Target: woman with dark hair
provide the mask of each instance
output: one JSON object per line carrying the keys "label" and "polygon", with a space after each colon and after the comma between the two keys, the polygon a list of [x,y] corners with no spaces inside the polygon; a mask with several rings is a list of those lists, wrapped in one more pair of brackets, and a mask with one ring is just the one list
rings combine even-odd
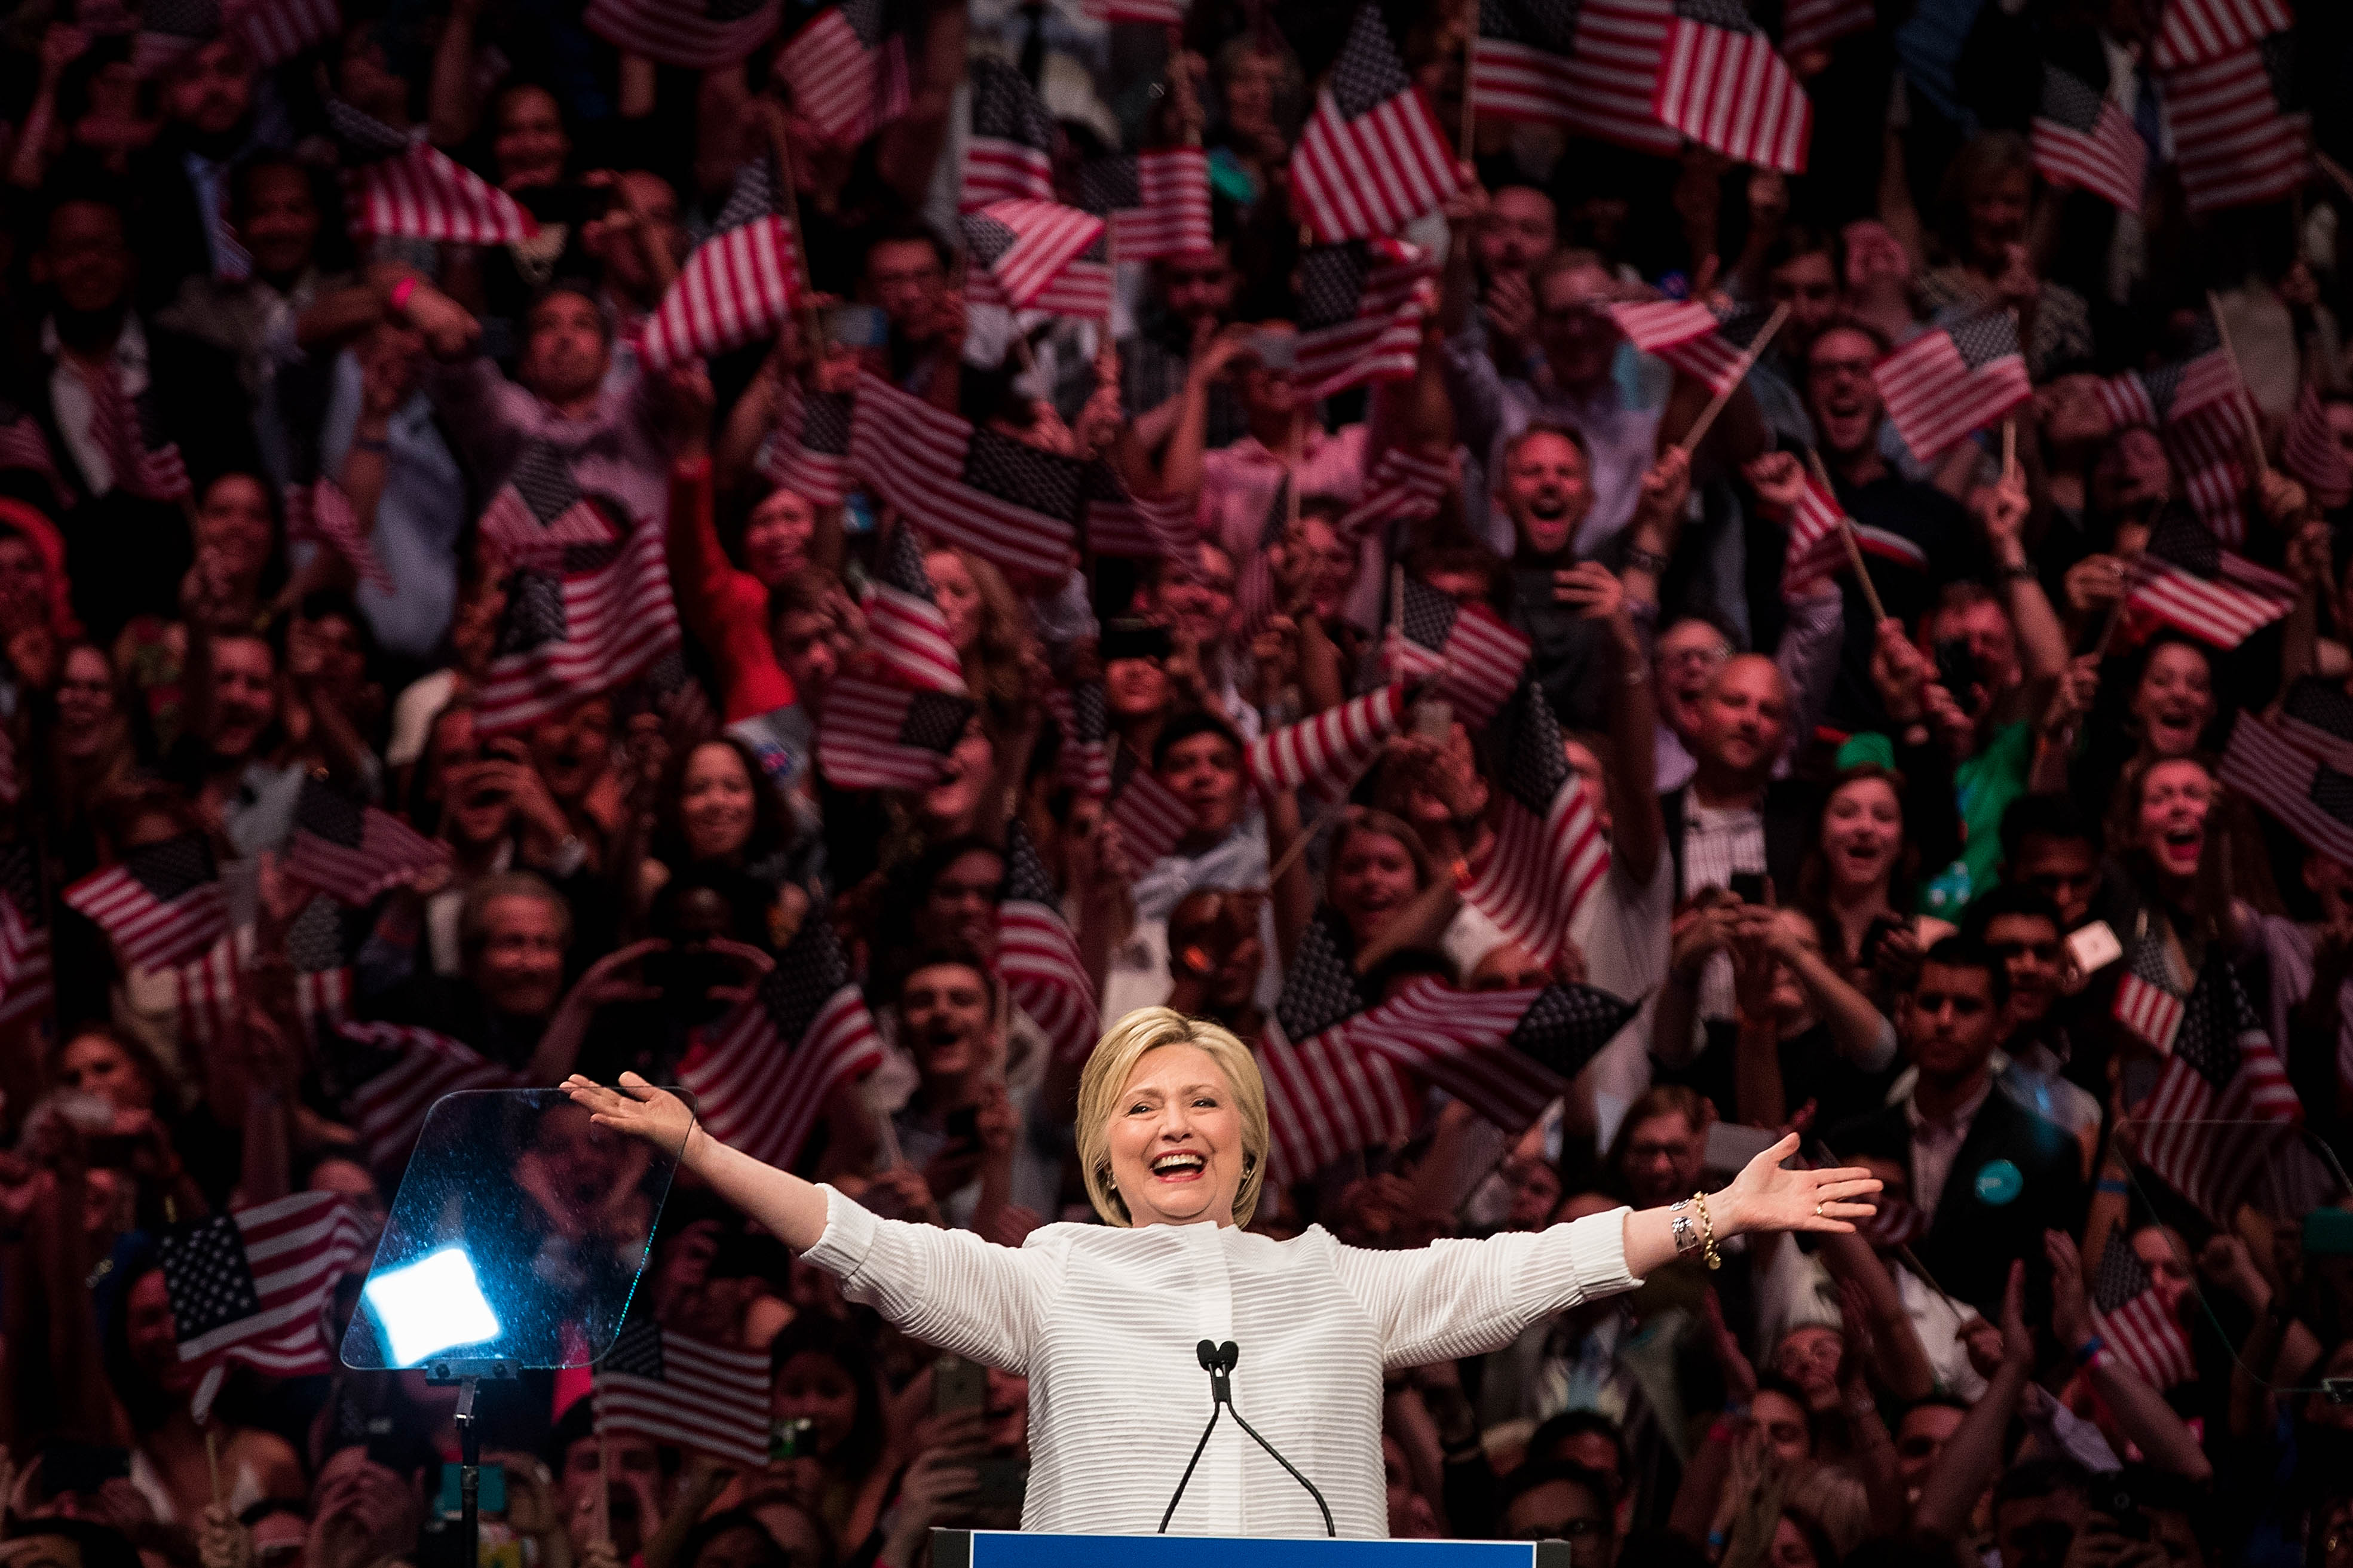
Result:
{"label": "woman with dark hair", "polygon": [[639,863],[637,886],[639,898],[651,900],[668,880],[694,866],[732,869],[777,890],[809,872],[797,848],[794,820],[748,744],[734,734],[721,734],[688,748],[670,763],[657,789],[650,855]]}
{"label": "woman with dark hair", "polygon": [[881,1384],[867,1341],[850,1323],[813,1313],[803,1313],[778,1333],[771,1346],[772,1415],[782,1426],[793,1457],[770,1464],[798,1497],[809,1503],[836,1542],[863,1542],[875,1527],[893,1476],[884,1461],[887,1434]]}
{"label": "woman with dark hair", "polygon": [[1909,915],[1917,893],[1919,854],[1907,835],[1905,817],[1905,777],[1891,767],[1869,762],[1852,764],[1838,773],[1823,802],[1815,834],[1801,863],[1793,901],[1807,911],[1836,942],[1831,950],[1841,967],[1863,973],[1876,992],[1888,992],[1915,968],[1920,953],[1954,928],[1932,917]]}

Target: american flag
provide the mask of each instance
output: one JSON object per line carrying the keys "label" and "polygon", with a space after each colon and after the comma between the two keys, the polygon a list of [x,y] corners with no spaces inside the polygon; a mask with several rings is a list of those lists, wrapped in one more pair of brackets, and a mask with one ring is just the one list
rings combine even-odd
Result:
{"label": "american flag", "polygon": [[343,24],[335,0],[253,0],[235,12],[235,25],[242,36],[255,65],[268,68],[340,35]]}
{"label": "american flag", "polygon": [[2244,537],[2245,459],[2250,430],[2235,367],[2221,345],[2219,331],[2210,313],[2200,312],[2185,358],[2141,374],[2128,373],[2096,383],[2097,395],[2115,424],[2154,426],[2182,483],[2186,499],[2217,538],[2232,544]]}
{"label": "american flag", "polygon": [[760,449],[759,470],[777,487],[793,491],[821,506],[839,505],[850,486],[848,460],[853,400],[849,394],[816,392],[804,387],[796,380],[788,383],[779,404],[776,427]]}
{"label": "american flag", "polygon": [[538,233],[537,221],[512,197],[423,142],[421,127],[416,140],[332,98],[326,104],[329,124],[343,153],[346,203],[353,234],[408,237],[457,244],[501,245],[530,238]]}
{"label": "american flag", "polygon": [[632,1433],[757,1468],[766,1464],[769,1444],[771,1370],[765,1352],[712,1344],[663,1327],[650,1316],[633,1314],[593,1373],[593,1429],[598,1434]]}
{"label": "american flag", "polygon": [[1272,552],[1285,542],[1289,529],[1292,476],[1287,470],[1271,496],[1257,545],[1240,565],[1235,596],[1236,642],[1246,648],[1282,606],[1276,603],[1277,585],[1273,575]]}
{"label": "american flag", "polygon": [[1638,1011],[1636,1005],[1585,985],[1553,985],[1487,992],[1461,992],[1425,975],[1358,1020],[1356,1040],[1471,1107],[1506,1133],[1522,1132]]}
{"label": "american flag", "polygon": [[2314,853],[2353,866],[2353,771],[2341,756],[2326,760],[2289,737],[2295,732],[2285,719],[2276,730],[2254,713],[2243,713],[2237,719],[2217,774],[2219,780],[2274,816]]}
{"label": "american flag", "polygon": [[1099,458],[1088,464],[1083,477],[1086,541],[1094,556],[1196,561],[1201,537],[1196,500],[1181,496],[1140,496],[1130,490],[1109,463]]}
{"label": "american flag", "polygon": [[1062,911],[1060,900],[1022,824],[1017,819],[1008,824],[1004,849],[1006,872],[997,915],[997,968],[1010,997],[1041,1027],[1060,1061],[1082,1062],[1095,1044],[1099,1027],[1099,1008],[1094,986]]}
{"label": "american flag", "polygon": [[864,608],[870,640],[880,661],[897,678],[915,689],[945,692],[962,697],[966,691],[961,659],[950,639],[950,629],[923,566],[922,552],[911,530],[901,525],[881,549]]}
{"label": "american flag", "polygon": [[849,789],[925,789],[937,783],[976,709],[968,699],[935,691],[912,691],[855,678],[843,678],[829,689],[818,734],[818,761],[826,779],[837,787]]}
{"label": "american flag", "polygon": [[1053,200],[1052,155],[1058,132],[1052,117],[1027,79],[1012,66],[990,57],[977,57],[970,61],[970,131],[965,148],[960,206],[968,212],[997,201],[1016,199]]}
{"label": "american flag", "polygon": [[47,1013],[54,999],[51,940],[42,899],[39,856],[34,846],[20,839],[0,848],[0,1026],[12,1026],[27,1017]]}
{"label": "american flag", "polygon": [[2179,506],[2168,506],[2159,513],[2140,555],[2134,562],[2125,607],[2127,613],[2172,626],[2221,648],[2237,647],[2253,631],[2288,615],[2299,594],[2294,581],[2224,549],[2205,525]]}
{"label": "american flag", "polygon": [[1107,798],[1111,791],[1111,762],[1106,700],[1101,680],[1082,680],[1070,687],[1056,687],[1046,693],[1046,705],[1055,718],[1061,739],[1056,769],[1059,784],[1096,801]]}
{"label": "american flag", "polygon": [[[323,1029],[338,1028],[347,1016],[352,996],[352,963],[374,926],[368,910],[350,910],[331,898],[322,896],[311,900],[290,922],[285,940],[286,952],[294,972],[296,1014],[307,1041],[317,1041]],[[250,927],[240,935],[250,941]]]}
{"label": "american flag", "polygon": [[1282,990],[1257,1055],[1265,1083],[1271,1137],[1270,1174],[1282,1183],[1302,1179],[1368,1146],[1389,1142],[1410,1131],[1415,1107],[1406,1072],[1388,1057],[1366,1050],[1356,1036],[1366,1009],[1330,910],[1323,910],[1309,923],[1284,979]]}
{"label": "american flag", "polygon": [[2293,1139],[2303,1110],[2267,1035],[2226,959],[2211,954],[2186,1004],[2175,1047],[2148,1095],[2137,1109],[2141,1162],[2218,1224],[2228,1226],[2242,1192],[2270,1166],[2277,1148]]}
{"label": "american flag", "polygon": [[714,224],[714,231],[687,258],[642,331],[638,352],[648,365],[658,369],[683,360],[718,353],[776,335],[798,297],[795,237],[784,215],[786,201],[770,161],[763,157],[745,164]]}
{"label": "american flag", "polygon": [[1741,0],[1675,0],[1651,107],[1660,121],[1736,161],[1794,174],[1805,169],[1811,130],[1811,104],[1770,38],[1750,19]]}
{"label": "american flag", "polygon": [[1097,157],[1082,165],[1079,175],[1080,205],[1109,219],[1115,253],[1123,262],[1208,251],[1213,244],[1208,157],[1197,148],[1175,148]]}
{"label": "american flag", "polygon": [[2290,684],[2278,717],[2282,735],[2340,771],[2353,774],[2353,697],[2340,682],[2306,675]]}
{"label": "american flag", "polygon": [[1872,373],[1889,417],[1910,450],[1925,459],[1939,456],[1976,431],[1991,426],[2031,397],[2032,391],[2013,318],[2002,310],[1987,310],[1930,331],[1882,361]]}
{"label": "american flag", "polygon": [[275,1378],[317,1375],[334,1372],[337,1363],[328,1336],[327,1310],[344,1274],[367,1255],[366,1229],[340,1194],[304,1192],[172,1228],[159,1241],[159,1253],[181,1362],[201,1363],[208,1369],[197,1401],[206,1406],[227,1366],[241,1364]]}
{"label": "american flag", "polygon": [[62,505],[69,498],[42,428],[31,415],[12,404],[0,402],[0,469],[25,468],[44,476]]}
{"label": "american flag", "polygon": [[1813,475],[1803,475],[1800,497],[1788,522],[1788,537],[1782,574],[1782,584],[1785,599],[1823,579],[1834,574],[1845,560],[1841,527],[1843,510],[1835,496],[1824,489]]}
{"label": "american flag", "polygon": [[1245,769],[1262,792],[1303,788],[1326,798],[1338,798],[1381,751],[1388,736],[1395,732],[1406,708],[1406,688],[1398,682],[1269,732],[1250,742],[1245,752]]}
{"label": "american flag", "polygon": [[385,890],[447,860],[448,847],[428,839],[392,815],[351,798],[332,785],[311,777],[302,783],[282,867],[287,874],[347,904],[365,905]]}
{"label": "american flag", "polygon": [[1460,184],[1455,156],[1426,98],[1405,71],[1377,4],[1358,7],[1349,34],[1294,149],[1290,165],[1294,205],[1324,244],[1386,237],[1440,206]]}
{"label": "american flag", "polygon": [[1539,689],[1524,684],[1498,722],[1504,738],[1499,776],[1502,787],[1494,839],[1463,895],[1534,957],[1549,964],[1567,946],[1570,923],[1583,900],[1609,869],[1609,849],[1577,774],[1569,767],[1558,722]]}
{"label": "american flag", "polygon": [[1313,397],[1323,397],[1367,382],[1409,378],[1415,371],[1434,269],[1425,251],[1398,238],[1377,238],[1312,247],[1300,263],[1298,295],[1297,377]]}
{"label": "american flag", "polygon": [[191,833],[126,851],[118,864],[83,878],[63,890],[63,902],[103,928],[128,965],[160,972],[200,955],[228,928],[227,909],[210,847],[202,835]]}
{"label": "american flag", "polygon": [[1417,579],[1407,578],[1400,609],[1398,676],[1437,676],[1439,689],[1455,707],[1461,719],[1473,730],[1484,725],[1518,688],[1532,646],[1526,636],[1501,623],[1484,605],[1460,605],[1450,596]]}
{"label": "american flag", "polygon": [[2055,185],[2081,188],[2131,214],[2140,213],[2148,152],[2132,122],[2120,107],[2079,77],[2047,62],[2042,68],[2042,101],[2031,126],[2031,157],[2038,171]]}
{"label": "american flag", "polygon": [[1061,580],[1075,557],[1084,464],[990,430],[981,429],[869,374],[860,377],[850,436],[850,466],[887,500],[935,537],[944,538],[1016,573]]}
{"label": "american flag", "polygon": [[1436,515],[1445,496],[1457,481],[1452,454],[1435,458],[1406,448],[1390,447],[1382,452],[1367,473],[1361,500],[1335,524],[1335,531],[1349,540],[1360,539],[1366,530],[1398,521],[1422,521]]}
{"label": "american flag", "polygon": [[221,31],[223,20],[219,0],[149,0],[141,7],[139,29],[133,38],[132,62],[134,71],[144,78],[159,75]]}
{"label": "american flag", "polygon": [[579,488],[568,459],[556,446],[536,437],[524,444],[508,477],[483,512],[478,532],[505,563],[543,563],[560,560],[566,547],[606,545],[618,538],[614,526]]}
{"label": "american flag", "polygon": [[2090,1282],[2092,1304],[2100,1316],[2105,1341],[2138,1376],[2160,1392],[2197,1376],[2189,1340],[2178,1319],[2166,1310],[2145,1267],[2131,1247],[2126,1226],[2111,1228],[2099,1264]]}
{"label": "american flag", "polygon": [[2312,169],[2308,122],[2294,89],[2289,34],[2276,33],[2253,45],[2206,61],[2161,73],[2159,78],[2188,209],[2193,216],[2287,198],[2302,185]]}
{"label": "american flag", "polygon": [[1087,212],[1048,200],[1001,200],[962,215],[960,221],[968,257],[981,270],[967,273],[967,291],[975,300],[1022,310],[1033,308],[1062,314],[1098,318],[1109,310],[1112,297],[1111,275],[1103,246],[1105,222]]}
{"label": "american flag", "polygon": [[1660,357],[1720,394],[1739,382],[1750,369],[1750,350],[1770,316],[1755,307],[1729,306],[1721,310],[1702,301],[1663,300],[1610,305],[1612,319],[1637,348]]}
{"label": "american flag", "polygon": [[185,501],[191,496],[191,480],[177,442],[153,442],[146,405],[153,398],[153,387],[135,399],[124,390],[118,372],[111,362],[100,373],[80,375],[91,401],[90,434],[104,453],[116,486],[141,499],[162,502]]}
{"label": "american flag", "polygon": [[1166,786],[1148,767],[1137,766],[1119,784],[1111,804],[1111,819],[1119,828],[1123,847],[1133,867],[1139,872],[1168,854],[1193,830],[1197,821],[1191,805]]}
{"label": "american flag", "polygon": [[1781,49],[1789,58],[1825,47],[1852,34],[1872,30],[1877,25],[1873,0],[1786,0],[1783,7]]}
{"label": "american flag", "polygon": [[284,493],[289,540],[312,539],[324,543],[351,566],[360,581],[388,595],[396,590],[395,581],[373,548],[368,533],[362,530],[346,496],[335,480],[322,475],[310,485],[290,485]]}
{"label": "american flag", "polygon": [[706,1032],[681,1067],[680,1080],[700,1101],[702,1121],[712,1135],[755,1159],[781,1169],[790,1167],[832,1093],[873,1070],[883,1060],[883,1048],[862,997],[849,977],[829,910],[812,910],[753,997]]}
{"label": "american flag", "polygon": [[406,1159],[433,1105],[445,1095],[464,1091],[501,1090],[524,1087],[521,1076],[490,1062],[462,1042],[423,1027],[386,1022],[343,1023],[335,1032],[373,1070],[349,1097],[357,1129],[370,1164],[381,1170],[396,1166]]}
{"label": "american flag", "polygon": [[2290,30],[2295,22],[2286,0],[2167,0],[2159,30],[2152,49],[2152,62],[2158,70],[2168,70],[2220,58],[2259,43],[2263,37]]}
{"label": "american flag", "polygon": [[789,88],[795,107],[831,142],[843,147],[856,145],[905,113],[910,97],[905,37],[889,26],[884,0],[849,0],[828,9],[793,36],[777,56],[776,69]]}
{"label": "american flag", "polygon": [[2284,437],[2282,466],[2302,482],[2316,504],[2332,510],[2353,500],[2353,465],[2348,465],[2345,450],[2330,423],[2316,385],[2305,384]]}
{"label": "american flag", "polygon": [[1472,82],[1480,112],[1493,118],[1559,126],[1573,134],[1597,138],[1655,155],[1674,156],[1682,148],[1682,135],[1658,120],[1652,109],[1673,11],[1671,0],[1480,0],[1478,35],[1473,43]]}
{"label": "american flag", "polygon": [[1187,0],[1082,0],[1082,14],[1111,23],[1128,23],[1166,27],[1182,27],[1187,20]]}
{"label": "american flag", "polygon": [[661,526],[643,521],[620,545],[569,546],[553,571],[537,565],[522,566],[511,576],[498,640],[478,699],[477,723],[487,731],[514,730],[566,709],[588,696],[624,685],[649,672],[661,656],[681,647],[681,635],[670,588]]}
{"label": "american flag", "polygon": [[2129,972],[2121,978],[2112,1005],[2112,1015],[2117,1023],[2160,1054],[2169,1054],[2184,1012],[2183,1003],[2161,981]]}
{"label": "american flag", "polygon": [[778,26],[779,0],[589,0],[581,19],[589,29],[624,52],[689,70],[705,71],[735,66],[766,41]]}

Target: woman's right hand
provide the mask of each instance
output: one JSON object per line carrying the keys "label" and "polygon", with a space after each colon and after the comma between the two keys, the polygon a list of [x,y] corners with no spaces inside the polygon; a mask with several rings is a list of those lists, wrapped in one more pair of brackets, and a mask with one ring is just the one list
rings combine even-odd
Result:
{"label": "woman's right hand", "polygon": [[569,1077],[559,1086],[573,1102],[591,1111],[593,1123],[625,1134],[644,1139],[666,1153],[683,1161],[688,1139],[696,1127],[696,1117],[681,1100],[632,1071],[622,1072],[617,1089],[602,1086],[577,1073]]}

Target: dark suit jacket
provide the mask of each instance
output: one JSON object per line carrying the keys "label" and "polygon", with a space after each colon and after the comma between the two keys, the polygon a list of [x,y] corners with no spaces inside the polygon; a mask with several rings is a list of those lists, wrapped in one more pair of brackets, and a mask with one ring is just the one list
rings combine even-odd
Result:
{"label": "dark suit jacket", "polygon": [[[75,503],[58,518],[66,544],[74,610],[101,645],[136,614],[177,617],[179,584],[194,558],[186,512],[179,504],[144,500],[116,487],[96,497],[58,425],[50,396],[51,361],[37,352],[24,356],[13,400],[35,415]],[[234,472],[261,473],[248,403],[232,355],[197,340],[142,322],[149,353],[150,384],[139,405],[153,445],[176,441],[196,495],[221,474]]]}
{"label": "dark suit jacket", "polygon": [[[2029,1316],[2048,1310],[2048,1271],[2042,1249],[2045,1229],[2076,1231],[2084,1217],[2088,1196],[2082,1173],[2080,1145],[2069,1134],[2020,1105],[1996,1083],[1972,1121],[1939,1196],[1931,1230],[1912,1250],[1945,1291],[1998,1321],[2010,1261],[2028,1259]],[[1911,1164],[1911,1130],[1905,1105],[1898,1102],[1831,1131],[1828,1144],[1841,1159],[1867,1154]],[[2015,1167],[2023,1181],[2014,1196],[1992,1202],[1979,1192],[1979,1176],[2001,1160]]]}

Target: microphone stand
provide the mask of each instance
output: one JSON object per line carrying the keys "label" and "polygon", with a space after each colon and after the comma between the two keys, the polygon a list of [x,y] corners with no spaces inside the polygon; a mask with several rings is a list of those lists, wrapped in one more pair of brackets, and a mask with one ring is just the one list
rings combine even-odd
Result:
{"label": "microphone stand", "polygon": [[1230,1408],[1242,1429],[1309,1493],[1320,1509],[1328,1536],[1336,1539],[1336,1530],[1331,1510],[1320,1491],[1248,1423],[1231,1403],[1229,1377],[1239,1359],[1239,1346],[1231,1340],[1220,1345],[1204,1338],[1197,1346],[1197,1359],[1210,1376],[1213,1411],[1156,1531],[1164,1535],[1222,1413]]}

